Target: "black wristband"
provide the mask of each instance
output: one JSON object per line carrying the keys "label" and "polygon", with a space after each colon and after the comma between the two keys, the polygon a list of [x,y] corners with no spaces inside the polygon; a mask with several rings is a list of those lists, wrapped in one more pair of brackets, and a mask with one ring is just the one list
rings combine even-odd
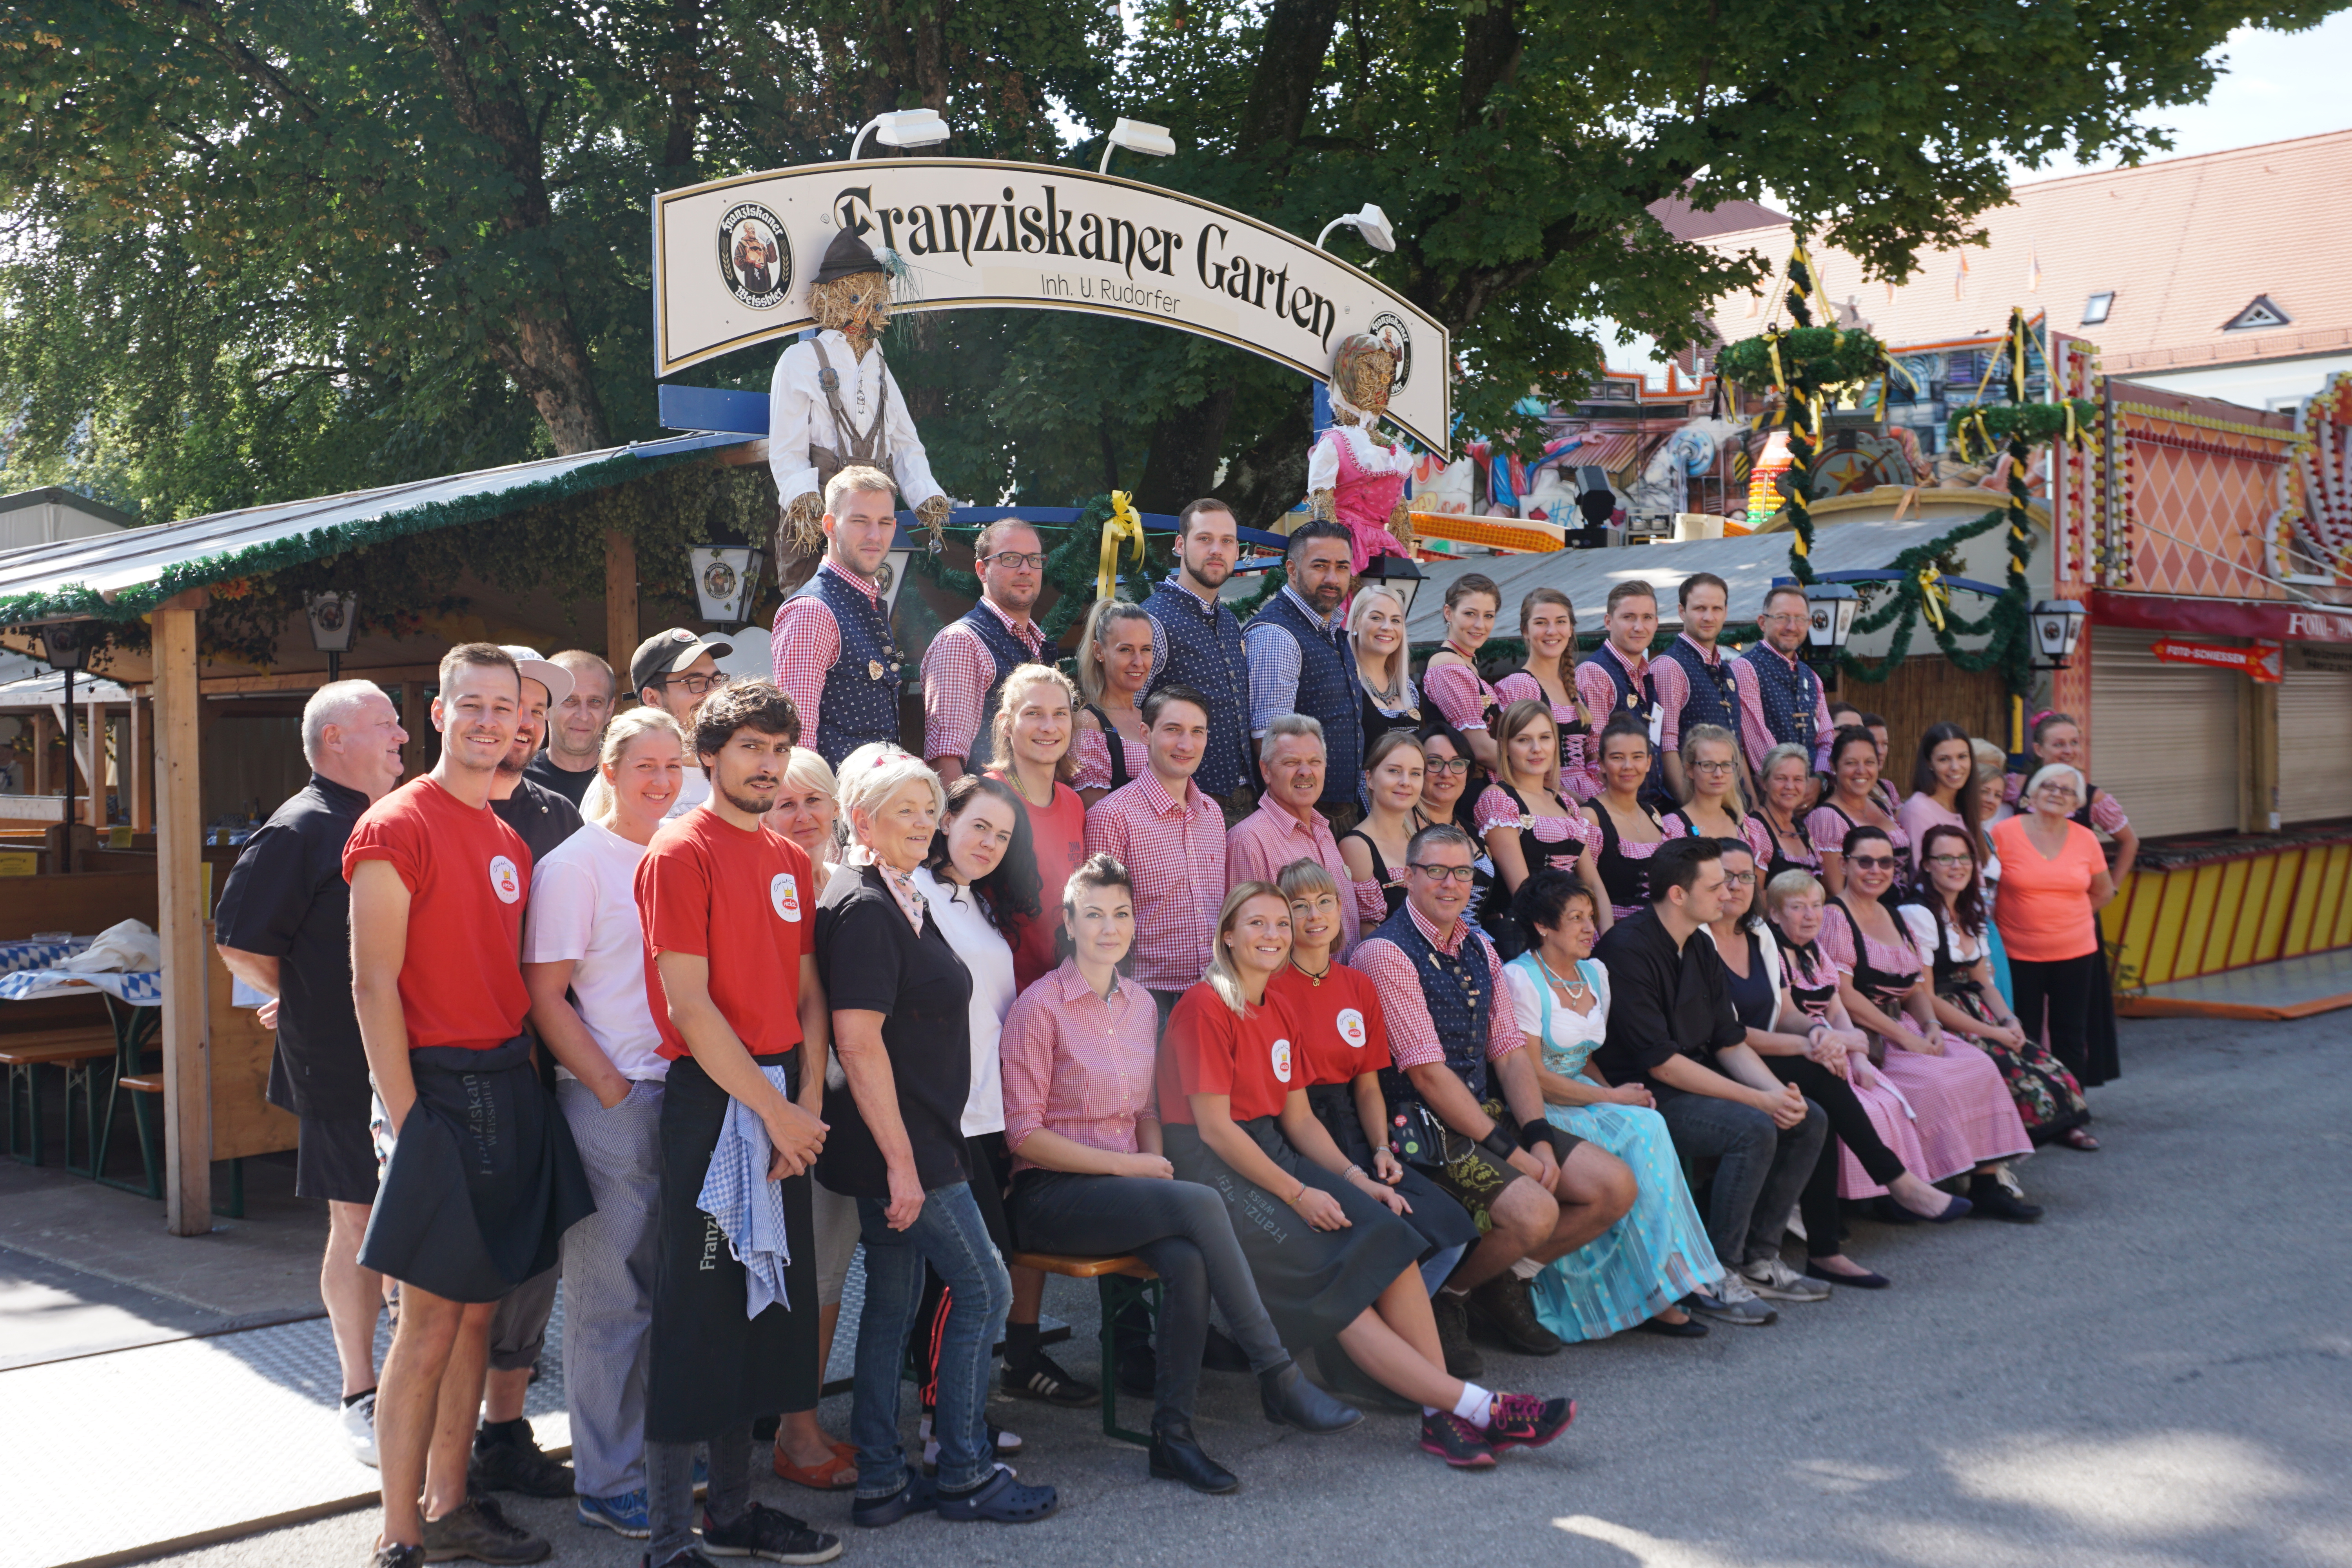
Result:
{"label": "black wristband", "polygon": [[1522,1124],[1519,1132],[1519,1146],[1523,1149],[1532,1149],[1538,1142],[1551,1143],[1552,1127],[1547,1119],[1538,1118]]}
{"label": "black wristband", "polygon": [[1486,1137],[1480,1141],[1480,1144],[1496,1158],[1507,1162],[1511,1155],[1522,1146],[1514,1142],[1508,1131],[1503,1124],[1496,1122]]}

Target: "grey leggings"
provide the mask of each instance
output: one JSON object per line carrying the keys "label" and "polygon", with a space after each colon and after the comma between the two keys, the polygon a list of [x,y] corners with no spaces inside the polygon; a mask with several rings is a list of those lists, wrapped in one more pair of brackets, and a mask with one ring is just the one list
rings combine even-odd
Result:
{"label": "grey leggings", "polygon": [[1192,1419],[1213,1298],[1255,1372],[1278,1367],[1288,1358],[1263,1306],[1223,1199],[1211,1187],[1181,1181],[1030,1170],[1015,1175],[1008,1215],[1024,1247],[1047,1252],[1097,1256],[1133,1253],[1150,1265],[1163,1283],[1164,1301],[1158,1326],[1155,1403],[1158,1413]]}
{"label": "grey leggings", "polygon": [[[649,1563],[657,1566],[697,1546],[693,1464],[699,1444],[649,1441],[646,1445],[649,1521],[651,1525]],[[754,1447],[748,1420],[709,1438],[709,1486],[704,1507],[717,1525],[727,1526],[740,1519],[751,1504],[751,1472]]]}

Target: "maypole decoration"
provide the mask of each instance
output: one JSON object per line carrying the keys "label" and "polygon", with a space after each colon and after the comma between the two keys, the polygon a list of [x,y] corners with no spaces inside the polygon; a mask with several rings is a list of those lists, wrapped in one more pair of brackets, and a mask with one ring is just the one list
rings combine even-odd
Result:
{"label": "maypole decoration", "polygon": [[1135,566],[1142,565],[1145,542],[1143,524],[1128,491],[1110,491],[1111,515],[1102,523],[1095,597],[1107,600],[1116,595],[1118,579],[1118,561],[1122,542],[1131,544]]}

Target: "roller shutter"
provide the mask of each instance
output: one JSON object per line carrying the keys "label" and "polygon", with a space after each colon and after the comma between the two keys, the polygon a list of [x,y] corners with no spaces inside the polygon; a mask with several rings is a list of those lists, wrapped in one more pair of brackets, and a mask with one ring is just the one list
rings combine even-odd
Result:
{"label": "roller shutter", "polygon": [[2288,668],[2278,693],[2279,763],[2279,814],[2283,826],[2352,816],[2352,671]]}
{"label": "roller shutter", "polygon": [[2157,633],[2093,627],[2091,768],[2093,783],[2116,795],[2140,837],[2232,830],[2239,826],[2239,689],[2247,679],[2237,672],[2158,662],[2150,650]]}

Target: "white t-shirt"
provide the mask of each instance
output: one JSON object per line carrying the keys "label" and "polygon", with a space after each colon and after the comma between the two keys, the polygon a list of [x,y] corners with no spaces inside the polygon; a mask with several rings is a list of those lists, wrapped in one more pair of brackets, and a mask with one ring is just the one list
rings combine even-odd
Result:
{"label": "white t-shirt", "polygon": [[1004,1131],[999,1045],[1002,1025],[1016,995],[1012,948],[986,918],[971,889],[938,880],[928,868],[914,872],[914,882],[928,900],[929,912],[971,975],[972,987],[969,1011],[971,1085],[961,1124],[965,1137]]}
{"label": "white t-shirt", "polygon": [[679,794],[665,815],[665,820],[678,817],[701,804],[709,797],[711,791],[708,777],[701,768],[689,761],[683,769]]}
{"label": "white t-shirt", "polygon": [[[634,877],[646,850],[593,821],[583,821],[580,829],[534,867],[521,955],[524,963],[573,962],[571,989],[574,1006],[593,1037],[624,1077],[634,1081],[664,1079],[669,1065],[658,1053],[659,1033],[648,1004],[643,931],[634,892]],[[559,1077],[575,1076],[558,1064]]]}

